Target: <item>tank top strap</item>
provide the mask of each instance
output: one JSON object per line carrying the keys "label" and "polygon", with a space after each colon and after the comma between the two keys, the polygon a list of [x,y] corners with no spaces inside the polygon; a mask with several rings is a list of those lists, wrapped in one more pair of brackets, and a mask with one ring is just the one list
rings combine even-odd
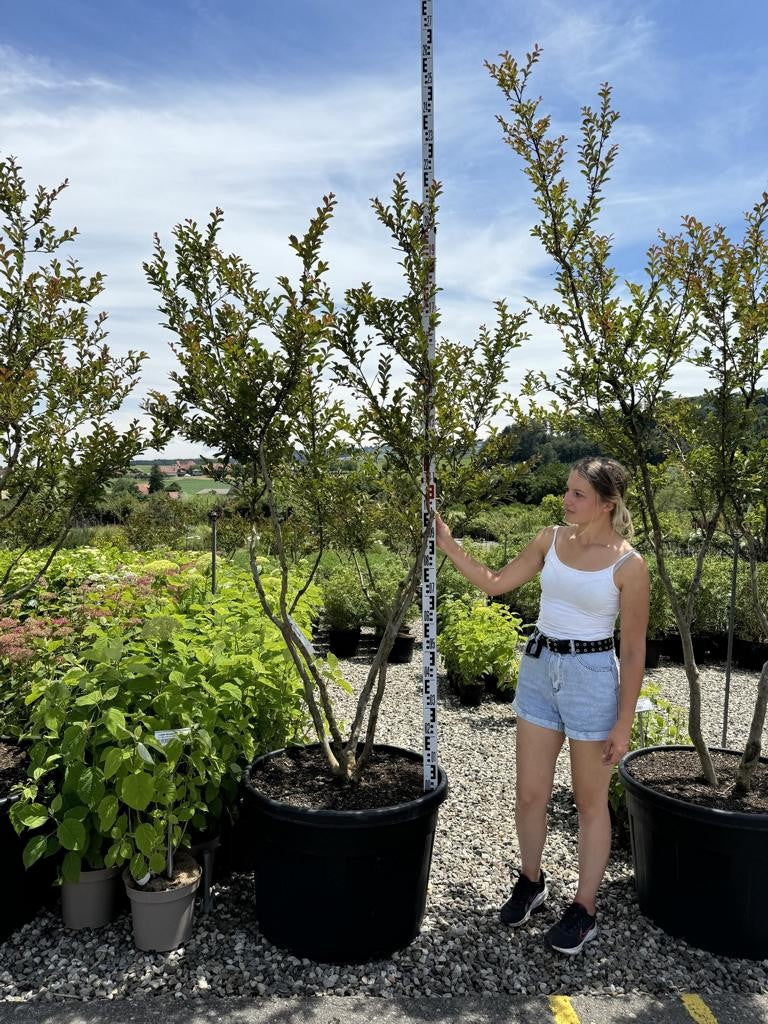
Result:
{"label": "tank top strap", "polygon": [[614,572],[627,560],[631,557],[639,554],[635,549],[631,549],[619,558],[611,567]]}
{"label": "tank top strap", "polygon": [[556,542],[557,532],[560,526],[556,524],[553,527],[553,534],[551,543],[547,551],[545,557],[546,561],[553,552],[556,556]]}

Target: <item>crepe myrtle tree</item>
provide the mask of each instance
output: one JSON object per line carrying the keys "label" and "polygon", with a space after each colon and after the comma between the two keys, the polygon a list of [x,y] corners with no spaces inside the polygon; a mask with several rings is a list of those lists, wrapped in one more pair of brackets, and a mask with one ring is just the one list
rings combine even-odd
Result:
{"label": "crepe myrtle tree", "polygon": [[[732,497],[732,502],[726,511],[726,518],[732,534],[743,538],[749,565],[750,586],[756,619],[764,636],[768,638],[768,603],[758,581],[758,566],[761,561],[760,539],[763,533],[768,501],[768,440],[762,439],[757,445],[739,455],[737,469],[741,486]],[[750,790],[753,774],[762,752],[762,737],[768,706],[768,660],[762,666],[758,683],[755,707],[744,752],[735,784],[736,795],[743,795]]]}
{"label": "crepe myrtle tree", "polygon": [[[396,177],[390,206],[373,199],[374,211],[399,248],[405,283],[403,296],[378,299],[368,283],[349,290],[338,308],[324,279],[329,265],[321,259],[321,245],[335,209],[335,197],[325,196],[303,237],[289,237],[301,267],[297,282],[280,276],[275,290],[258,287],[256,273],[238,256],[225,254],[218,243],[223,213],[215,210],[204,229],[191,220],[175,227],[174,265],[157,237],[153,259],[144,266],[149,280],[160,296],[164,324],[173,334],[179,369],[172,373],[172,394],[151,393],[146,405],[161,431],[178,433],[217,452],[217,459],[238,464],[237,479],[254,525],[267,502],[281,583],[278,600],[269,598],[262,575],[267,572],[256,527],[251,534],[250,557],[253,580],[265,612],[280,631],[301,678],[314,727],[333,773],[349,783],[358,780],[371,753],[387,672],[387,655],[418,588],[431,525],[421,523],[421,475],[424,459],[434,451],[445,498],[479,496],[496,487],[506,471],[498,469],[494,455],[502,446],[489,421],[504,408],[503,382],[505,357],[522,342],[526,313],[511,315],[502,301],[497,303],[494,329],[481,328],[473,344],[442,341],[433,365],[421,321],[422,302],[429,296],[429,265],[424,244],[425,209],[409,197],[404,177]],[[289,603],[289,572],[304,571],[299,594],[309,588],[323,553],[331,544],[366,545],[376,524],[376,501],[397,524],[399,548],[408,555],[381,641],[359,694],[352,719],[344,733],[333,705],[333,687],[344,683],[334,657],[320,658],[291,619],[297,596]],[[312,558],[291,566],[283,539],[286,500],[311,537]],[[424,427],[428,390],[435,394],[436,424],[432,431]],[[435,217],[439,185],[429,197],[427,216]],[[347,411],[343,397],[354,399],[355,411]]]}
{"label": "crepe myrtle tree", "polygon": [[[681,638],[690,695],[689,732],[709,784],[718,782],[701,727],[701,691],[690,635],[704,562],[738,480],[737,459],[748,440],[765,363],[759,347],[766,316],[764,230],[767,196],[747,214],[744,241],[732,242],[721,227],[709,228],[693,217],[684,217],[679,235],[659,234],[659,241],[648,248],[644,282],[620,281],[612,263],[613,237],[600,232],[598,224],[604,193],[618,150],[610,135],[619,115],[612,107],[610,86],[600,87],[598,108],[583,107],[577,162],[584,180],[583,196],[577,199],[564,172],[567,139],[551,132],[551,118],[539,111],[540,99],[529,97],[529,79],[542,51],[537,46],[521,63],[507,53],[487,67],[508,100],[511,118],[499,117],[505,140],[523,161],[540,219],[532,230],[555,264],[557,303],[530,303],[542,319],[560,332],[567,363],[555,375],[530,372],[524,389],[531,395],[545,391],[554,397],[552,414],[566,424],[576,413],[580,426],[603,450],[619,458],[635,475],[637,504]],[[689,486],[700,539],[692,581],[686,593],[676,591],[669,569],[669,548],[655,496],[666,467],[652,464],[660,442],[668,464],[678,464]],[[672,376],[679,368],[693,364],[705,369],[709,378],[703,402],[672,397]]]}
{"label": "crepe myrtle tree", "polygon": [[[79,512],[101,498],[111,477],[122,475],[145,445],[142,431],[134,419],[123,433],[110,421],[137,383],[144,353],[131,352],[119,359],[111,354],[106,344],[105,312],[90,318],[91,305],[103,290],[103,274],[87,277],[75,259],[61,260],[59,250],[77,237],[77,228],[57,230],[52,223],[53,206],[67,183],[48,189],[41,186],[30,196],[15,157],[0,159],[0,495],[0,543],[15,551],[0,579],[0,603],[20,596],[32,589],[51,563]],[[33,549],[51,548],[32,577],[21,579],[18,571],[23,556]]]}

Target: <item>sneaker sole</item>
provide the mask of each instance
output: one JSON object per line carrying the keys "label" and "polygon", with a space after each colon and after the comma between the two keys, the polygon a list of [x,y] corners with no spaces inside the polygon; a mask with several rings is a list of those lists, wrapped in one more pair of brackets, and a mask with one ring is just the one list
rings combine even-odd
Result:
{"label": "sneaker sole", "polygon": [[539,909],[548,897],[548,889],[546,885],[543,891],[536,896],[532,902],[525,916],[518,921],[511,922],[501,919],[501,923],[513,928],[521,926],[529,920],[533,912]]}
{"label": "sneaker sole", "polygon": [[595,938],[598,930],[596,924],[585,936],[581,943],[577,946],[570,948],[560,947],[550,942],[551,948],[566,955],[574,955],[579,953],[585,944]]}

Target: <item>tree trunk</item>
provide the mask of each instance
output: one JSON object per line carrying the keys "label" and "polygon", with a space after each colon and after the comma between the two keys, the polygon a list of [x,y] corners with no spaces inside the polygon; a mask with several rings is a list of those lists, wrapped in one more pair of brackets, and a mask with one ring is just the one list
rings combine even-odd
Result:
{"label": "tree trunk", "polygon": [[765,721],[768,704],[768,660],[763,665],[758,685],[758,693],[747,744],[741,759],[734,788],[734,795],[740,797],[746,795],[751,789],[753,775],[761,753],[761,739]]}

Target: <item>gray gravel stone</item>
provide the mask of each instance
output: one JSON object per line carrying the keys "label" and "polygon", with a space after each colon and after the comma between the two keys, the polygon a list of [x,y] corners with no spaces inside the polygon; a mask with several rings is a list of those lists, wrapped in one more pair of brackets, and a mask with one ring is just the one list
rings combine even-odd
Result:
{"label": "gray gravel stone", "polygon": [[[259,933],[251,911],[251,877],[237,874],[217,886],[214,913],[196,918],[192,940],[182,949],[166,954],[144,954],[134,948],[128,914],[101,931],[67,932],[56,913],[45,912],[0,946],[0,1000],[52,1002],[172,994],[181,999],[247,995],[301,995],[440,996],[507,993],[530,995],[561,991],[596,994],[700,992],[768,992],[768,960],[758,963],[715,957],[664,934],[641,915],[635,899],[630,858],[620,851],[613,852],[599,900],[600,935],[573,961],[551,951],[543,943],[543,933],[574,892],[577,876],[577,817],[570,795],[567,747],[558,762],[544,865],[551,879],[548,905],[526,928],[512,931],[498,923],[497,910],[508,894],[519,852],[513,823],[515,717],[508,705],[485,702],[476,709],[462,709],[440,676],[438,720],[441,762],[450,778],[450,796],[441,809],[424,924],[418,940],[390,960],[348,967],[311,963],[270,946]],[[387,693],[381,710],[378,740],[421,749],[420,650],[410,665],[390,667]],[[758,675],[738,671],[733,674],[729,718],[729,746],[746,740]],[[720,743],[724,669],[716,665],[702,670],[704,730],[711,742]],[[647,673],[669,699],[687,704],[687,684],[682,667],[668,665]],[[360,658],[345,662],[347,678],[360,685],[368,665]]]}

